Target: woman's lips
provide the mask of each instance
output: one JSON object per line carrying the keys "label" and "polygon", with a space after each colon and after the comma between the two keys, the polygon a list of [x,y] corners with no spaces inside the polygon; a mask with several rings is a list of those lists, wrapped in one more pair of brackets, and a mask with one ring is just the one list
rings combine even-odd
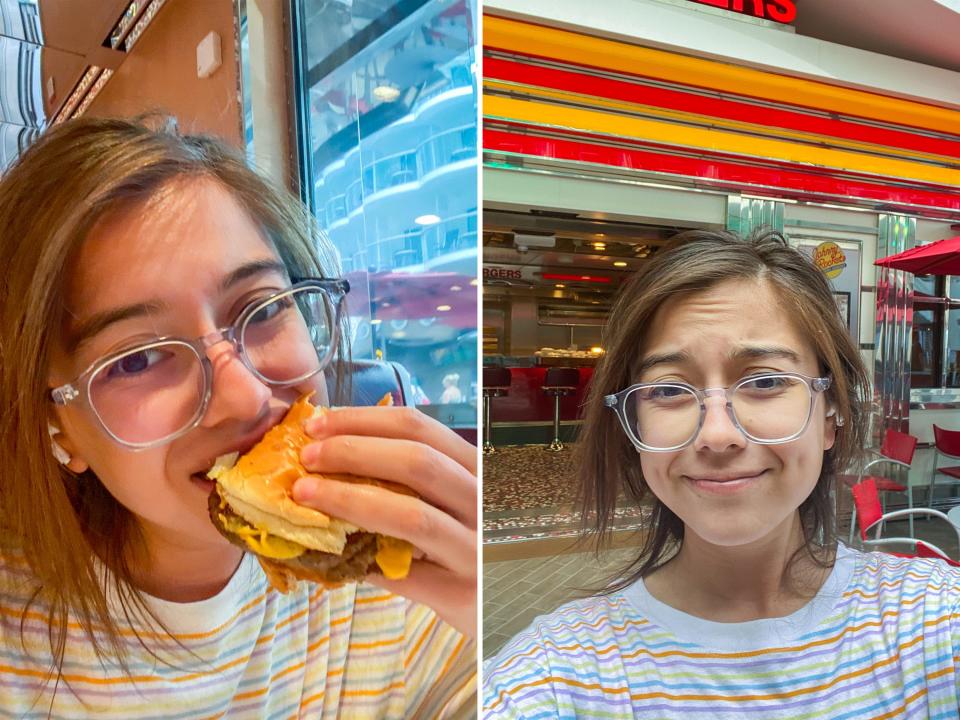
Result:
{"label": "woman's lips", "polygon": [[205,476],[205,473],[193,473],[191,476],[191,482],[203,490],[208,494],[215,488],[215,481]]}
{"label": "woman's lips", "polygon": [[729,495],[734,494],[750,486],[766,473],[766,469],[755,474],[718,477],[700,477],[684,476],[698,490],[716,495]]}

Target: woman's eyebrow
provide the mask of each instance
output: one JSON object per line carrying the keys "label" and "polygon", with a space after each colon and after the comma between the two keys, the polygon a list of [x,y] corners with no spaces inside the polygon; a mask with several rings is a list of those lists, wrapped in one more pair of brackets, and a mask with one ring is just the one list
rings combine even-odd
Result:
{"label": "woman's eyebrow", "polygon": [[113,324],[130,319],[156,314],[165,311],[167,306],[158,299],[115,308],[94,314],[82,322],[74,329],[67,333],[65,348],[67,354],[72,354],[82,345]]}
{"label": "woman's eyebrow", "polygon": [[650,355],[643,359],[638,368],[638,374],[642,374],[656,365],[665,364],[682,364],[691,361],[691,355],[685,351],[678,351],[678,352],[655,354]]}
{"label": "woman's eyebrow", "polygon": [[777,358],[787,359],[795,363],[800,363],[800,355],[795,351],[787,347],[781,346],[767,346],[743,346],[736,348],[729,354],[729,358],[734,361],[739,361],[756,359]]}
{"label": "woman's eyebrow", "polygon": [[276,273],[282,275],[285,279],[287,276],[287,267],[282,263],[273,259],[264,259],[249,262],[244,264],[230,272],[220,283],[220,290],[225,291],[240,282],[254,276],[270,273]]}
{"label": "woman's eyebrow", "polygon": [[[795,350],[782,346],[755,346],[751,345],[734,348],[728,355],[730,360],[741,362],[745,360],[772,358],[783,358],[799,364],[800,356]],[[654,354],[648,356],[640,363],[638,371],[640,375],[658,365],[665,364],[676,364],[681,365],[692,361],[692,356],[686,350],[666,353]]]}

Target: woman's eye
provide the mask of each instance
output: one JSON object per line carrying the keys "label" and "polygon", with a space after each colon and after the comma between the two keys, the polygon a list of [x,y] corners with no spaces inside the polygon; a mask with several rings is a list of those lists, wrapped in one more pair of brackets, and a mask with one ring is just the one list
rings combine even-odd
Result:
{"label": "woman's eye", "polygon": [[682,388],[673,386],[654,386],[656,387],[647,388],[642,395],[643,399],[657,401],[673,400],[688,395],[687,391]]}
{"label": "woman's eye", "polygon": [[289,296],[275,300],[260,308],[252,314],[248,322],[251,323],[258,323],[267,322],[292,305],[293,301]]}
{"label": "woman's eye", "polygon": [[106,371],[107,378],[125,378],[135,376],[143,373],[167,357],[169,353],[157,348],[153,348],[134,352],[124,356],[111,364]]}
{"label": "woman's eye", "polygon": [[761,391],[772,391],[782,389],[791,385],[796,381],[791,378],[785,377],[760,377],[755,379],[745,381],[741,386],[743,389]]}

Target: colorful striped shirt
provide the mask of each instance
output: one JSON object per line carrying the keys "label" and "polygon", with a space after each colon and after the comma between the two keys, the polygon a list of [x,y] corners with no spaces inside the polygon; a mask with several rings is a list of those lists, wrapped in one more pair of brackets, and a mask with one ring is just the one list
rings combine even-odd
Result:
{"label": "colorful striped shirt", "polygon": [[710,622],[678,611],[652,598],[641,581],[611,595],[570,602],[552,614],[537,618],[530,627],[514,638],[484,669],[484,718],[682,718],[686,720],[765,718],[864,720],[887,718],[957,718],[960,706],[960,571],[940,561],[905,559],[882,553],[864,554],[840,547],[835,566],[817,596],[798,611],[785,617],[738,623]]}
{"label": "colorful striped shirt", "polygon": [[46,683],[51,662],[45,607],[35,603],[24,613],[35,582],[24,562],[0,556],[0,718],[68,718],[129,719],[248,718],[256,720],[298,718],[442,718],[469,711],[475,701],[476,659],[473,643],[444,623],[430,609],[370,585],[353,583],[331,591],[305,582],[287,596],[270,588],[256,558],[247,554],[224,589],[215,596],[196,603],[172,603],[149,597],[147,602],[181,646],[165,641],[157,660],[142,647],[133,630],[155,651],[164,636],[135,619],[125,620],[114,594],[107,595],[129,652],[127,677],[115,661],[100,662],[77,622],[71,617],[60,684]]}

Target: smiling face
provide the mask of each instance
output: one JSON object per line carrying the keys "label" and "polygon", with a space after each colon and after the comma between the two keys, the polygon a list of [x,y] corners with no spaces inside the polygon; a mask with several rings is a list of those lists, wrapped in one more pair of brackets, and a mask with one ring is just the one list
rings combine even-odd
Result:
{"label": "smiling face", "polygon": [[[184,179],[168,184],[145,204],[122,208],[103,217],[92,229],[80,248],[66,292],[69,325],[64,328],[51,365],[50,386],[68,382],[104,355],[165,335],[191,340],[230,325],[249,303],[290,285],[276,252],[228,190],[210,179]],[[218,455],[251,447],[303,391],[314,390],[314,404],[328,404],[322,373],[298,387],[271,388],[256,378],[244,365],[230,342],[221,341],[206,348],[213,371],[212,395],[201,424],[167,444],[136,452],[112,442],[83,402],[76,402],[57,408],[62,444],[74,458],[70,467],[79,471],[88,465],[116,500],[131,511],[145,531],[166,534],[189,546],[226,543],[207,517],[206,501],[211,484],[201,478]],[[117,371],[139,371],[142,356]]]}
{"label": "smiling face", "polygon": [[[730,420],[722,397],[708,397],[703,425],[694,442],[679,451],[659,453],[641,451],[640,460],[644,480],[655,495],[684,522],[685,530],[710,544],[729,547],[750,544],[793,529],[797,510],[815,487],[821,471],[824,452],[833,446],[836,425],[826,416],[830,409],[822,393],[815,393],[810,424],[798,438],[784,444],[764,445],[749,442]],[[822,374],[812,345],[797,331],[774,290],[767,282],[731,279],[705,292],[690,295],[663,306],[654,316],[646,335],[642,361],[656,357],[662,360],[645,369],[635,382],[682,381],[700,389],[730,386],[743,377],[768,372],[794,372],[814,378]]]}

